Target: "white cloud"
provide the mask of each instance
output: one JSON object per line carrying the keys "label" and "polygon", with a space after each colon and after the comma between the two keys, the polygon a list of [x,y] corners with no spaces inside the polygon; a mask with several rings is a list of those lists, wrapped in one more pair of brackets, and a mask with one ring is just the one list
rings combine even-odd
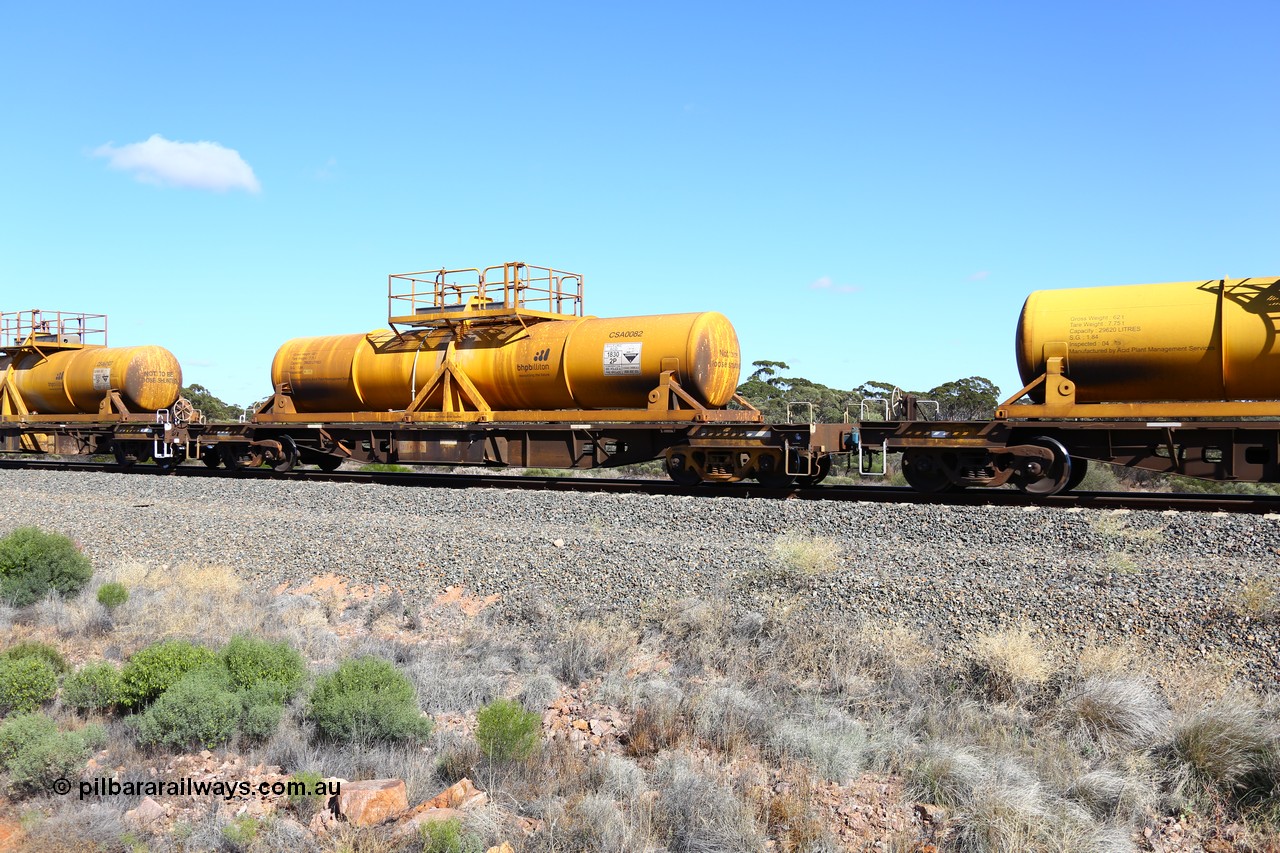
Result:
{"label": "white cloud", "polygon": [[830,276],[822,276],[809,285],[810,289],[842,293],[856,293],[862,290],[860,286],[841,284],[836,284]]}
{"label": "white cloud", "polygon": [[117,147],[110,143],[101,146],[93,152],[94,156],[109,158],[109,167],[132,173],[137,180],[158,185],[218,191],[241,189],[251,193],[259,193],[261,186],[253,171],[236,150],[227,148],[217,143],[205,141],[191,143],[168,140],[157,133],[145,141]]}
{"label": "white cloud", "polygon": [[981,270],[968,276],[968,280],[973,281],[982,281],[987,279],[991,272],[987,270]]}

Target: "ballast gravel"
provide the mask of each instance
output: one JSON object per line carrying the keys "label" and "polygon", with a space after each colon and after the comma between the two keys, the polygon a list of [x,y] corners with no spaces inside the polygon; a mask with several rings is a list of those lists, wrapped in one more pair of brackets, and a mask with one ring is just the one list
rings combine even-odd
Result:
{"label": "ballast gravel", "polygon": [[[191,563],[228,566],[264,589],[333,573],[356,585],[390,585],[411,601],[427,601],[453,585],[517,608],[532,603],[573,612],[636,614],[692,596],[725,601],[752,609],[801,604],[810,618],[863,617],[904,624],[939,642],[965,642],[979,634],[1021,623],[1075,646],[1133,640],[1162,660],[1238,664],[1240,677],[1273,690],[1280,675],[1280,572],[1280,518],[1271,516],[1003,507],[958,507],[850,502],[654,496],[166,477],[97,473],[10,471],[0,473],[0,534],[30,524],[72,536],[99,566],[123,560],[159,565]],[[784,535],[784,546],[817,542],[833,554],[811,572],[800,571],[775,546]]]}

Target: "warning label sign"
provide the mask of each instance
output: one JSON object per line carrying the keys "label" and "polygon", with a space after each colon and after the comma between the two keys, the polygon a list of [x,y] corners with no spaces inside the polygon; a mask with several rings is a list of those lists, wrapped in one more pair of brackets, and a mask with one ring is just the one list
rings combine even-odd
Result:
{"label": "warning label sign", "polygon": [[93,383],[93,389],[96,391],[102,391],[109,390],[111,386],[110,375],[111,371],[109,367],[103,368],[99,367],[93,369],[92,379]]}
{"label": "warning label sign", "polygon": [[604,343],[603,360],[603,367],[604,375],[611,376],[640,375],[642,342],[630,342],[626,343]]}

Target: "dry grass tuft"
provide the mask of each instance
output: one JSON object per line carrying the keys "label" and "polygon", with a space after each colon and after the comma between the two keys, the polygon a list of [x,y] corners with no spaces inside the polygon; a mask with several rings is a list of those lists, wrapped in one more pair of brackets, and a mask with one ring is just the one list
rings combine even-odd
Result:
{"label": "dry grass tuft", "polygon": [[[776,849],[785,853],[816,853],[841,849],[828,830],[821,816],[812,808],[815,792],[808,774],[801,768],[783,766],[782,781],[771,791],[762,788],[764,801],[757,803],[756,810],[770,837],[776,839]],[[757,798],[761,795],[753,792]]]}
{"label": "dry grass tuft", "polygon": [[1062,712],[1069,723],[1080,728],[1105,752],[1151,746],[1167,727],[1170,717],[1168,706],[1152,685],[1134,679],[1108,678],[1088,678],[1068,689],[1063,699]]}
{"label": "dry grass tuft", "polygon": [[1249,798],[1270,792],[1277,781],[1273,776],[1276,752],[1280,749],[1280,739],[1274,721],[1269,718],[1255,697],[1245,694],[1231,694],[1176,721],[1174,725],[1171,750],[1176,762],[1175,777],[1179,792],[1195,795],[1197,786],[1210,793],[1216,792],[1231,798]]}
{"label": "dry grass tuft", "polygon": [[741,851],[764,849],[764,841],[745,803],[712,765],[669,753],[659,757],[655,770],[656,786],[661,793],[654,804],[654,833],[674,851]]}
{"label": "dry grass tuft", "polygon": [[971,800],[975,791],[992,777],[992,770],[971,750],[939,742],[933,742],[915,751],[905,763],[906,796],[915,801],[935,804],[953,809]]}
{"label": "dry grass tuft", "polygon": [[184,563],[173,567],[126,563],[104,572],[104,579],[123,583],[130,592],[130,599],[115,611],[116,636],[127,645],[152,642],[169,637],[193,638],[207,636],[210,626],[217,626],[220,633],[230,636],[236,633],[261,633],[272,622],[266,609],[243,585],[232,568]]}
{"label": "dry grass tuft", "polygon": [[839,558],[841,547],[839,541],[825,537],[813,537],[784,534],[774,541],[770,553],[770,567],[776,575],[798,581],[831,573],[840,569],[841,565]]}
{"label": "dry grass tuft", "polygon": [[1275,581],[1269,578],[1256,578],[1246,583],[1241,589],[1238,598],[1237,610],[1246,617],[1258,620],[1271,620],[1280,615],[1280,588]]}
{"label": "dry grass tuft", "polygon": [[783,717],[780,709],[736,687],[727,685],[712,688],[696,696],[690,704],[694,730],[700,739],[717,750],[732,756],[741,752],[751,744],[762,750],[778,733]]}
{"label": "dry grass tuft", "polygon": [[1027,628],[1021,627],[992,634],[981,635],[974,643],[973,661],[976,674],[990,694],[1001,701],[1020,700],[1044,683],[1050,674],[1050,666],[1044,650]]}
{"label": "dry grass tuft", "polygon": [[1096,637],[1088,641],[1075,660],[1075,671],[1079,678],[1099,677],[1104,678],[1129,677],[1133,676],[1145,678],[1150,676],[1151,653],[1132,642],[1099,641]]}
{"label": "dry grass tuft", "polygon": [[637,641],[631,627],[615,622],[608,624],[593,620],[572,622],[561,634],[561,638],[554,648],[554,665],[556,673],[567,684],[576,685],[585,680],[597,676],[623,658],[628,650]]}
{"label": "dry grass tuft", "polygon": [[1145,784],[1121,770],[1100,769],[1082,775],[1075,779],[1065,792],[1067,797],[1085,808],[1096,818],[1107,820],[1119,818],[1129,820],[1139,818],[1154,808],[1154,790],[1152,784]]}
{"label": "dry grass tuft", "polygon": [[1131,516],[1124,511],[1096,515],[1089,524],[1099,538],[1115,543],[1132,544],[1138,546],[1156,544],[1163,538],[1164,526],[1146,528],[1134,527],[1131,522]]}
{"label": "dry grass tuft", "polygon": [[969,798],[957,808],[955,817],[956,831],[953,842],[956,850],[966,853],[1008,853],[1013,850],[1031,852],[1046,849],[1040,842],[1050,822],[1039,785],[1013,786],[991,782],[976,786]]}

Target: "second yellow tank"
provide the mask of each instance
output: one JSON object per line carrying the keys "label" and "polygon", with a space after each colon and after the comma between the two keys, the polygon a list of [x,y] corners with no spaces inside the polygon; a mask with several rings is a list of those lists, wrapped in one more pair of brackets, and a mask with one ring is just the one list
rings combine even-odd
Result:
{"label": "second yellow tank", "polygon": [[[475,328],[455,344],[455,361],[494,410],[643,409],[663,370],[673,370],[683,388],[707,407],[723,407],[735,393],[740,371],[740,349],[732,324],[718,311],[608,319],[580,318],[533,323],[528,327],[506,325]],[[443,361],[452,331],[439,329],[397,336],[387,329],[361,334],[292,339],[279,348],[272,365],[272,385],[287,385],[299,412],[387,411],[405,409]]]}

